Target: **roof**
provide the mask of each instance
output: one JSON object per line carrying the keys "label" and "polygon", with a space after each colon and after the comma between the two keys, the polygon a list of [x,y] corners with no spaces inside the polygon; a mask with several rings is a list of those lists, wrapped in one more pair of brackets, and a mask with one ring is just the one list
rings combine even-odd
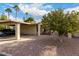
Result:
{"label": "roof", "polygon": [[30,23],[18,21],[8,20],[0,20],[0,24],[13,24],[13,25],[17,23],[23,24],[26,25],[36,25],[40,23]]}

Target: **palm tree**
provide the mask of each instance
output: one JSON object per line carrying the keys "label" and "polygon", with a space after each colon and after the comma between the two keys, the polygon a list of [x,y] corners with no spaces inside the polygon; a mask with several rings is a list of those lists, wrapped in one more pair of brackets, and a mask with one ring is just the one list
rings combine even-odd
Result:
{"label": "palm tree", "polygon": [[20,12],[20,7],[19,9],[18,5],[16,5],[12,8],[16,11],[16,16],[15,17],[17,21],[17,17],[19,10]]}
{"label": "palm tree", "polygon": [[8,14],[8,20],[10,16],[10,13],[13,11],[9,8],[6,8],[5,10]]}
{"label": "palm tree", "polygon": [[23,17],[24,22],[25,21],[25,17]]}
{"label": "palm tree", "polygon": [[25,13],[25,14],[27,18],[28,12]]}
{"label": "palm tree", "polygon": [[28,12],[25,12],[25,16],[23,18],[24,22],[25,21],[28,14]]}

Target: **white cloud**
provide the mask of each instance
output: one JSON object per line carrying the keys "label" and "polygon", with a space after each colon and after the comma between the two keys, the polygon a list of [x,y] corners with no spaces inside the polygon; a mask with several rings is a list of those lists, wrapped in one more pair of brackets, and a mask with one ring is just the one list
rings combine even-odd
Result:
{"label": "white cloud", "polygon": [[52,6],[51,5],[47,5],[43,8],[47,9],[48,8],[52,8]]}
{"label": "white cloud", "polygon": [[40,3],[34,3],[29,5],[31,6],[29,7],[33,7],[40,8],[44,5]]}
{"label": "white cloud", "polygon": [[[10,15],[9,19],[11,20],[15,20],[15,17],[11,15]],[[24,21],[22,19],[18,18],[16,19],[19,21]]]}
{"label": "white cloud", "polygon": [[[11,20],[15,20],[15,17],[12,15],[10,15],[9,18]],[[20,18],[17,18],[18,21],[24,21]],[[7,16],[8,16],[6,12],[5,14]]]}
{"label": "white cloud", "polygon": [[41,5],[43,4],[25,4],[27,5],[23,4],[19,4],[20,9],[25,13],[26,12],[30,13],[37,16],[42,16],[48,13],[48,11],[40,9],[39,7],[43,6]]}
{"label": "white cloud", "polygon": [[15,16],[14,18],[11,14],[9,18],[11,19],[9,20],[15,20]]}
{"label": "white cloud", "polygon": [[71,8],[69,8],[65,9],[65,12],[69,12],[67,11],[72,12],[74,10],[75,11],[79,11],[79,6]]}
{"label": "white cloud", "polygon": [[41,19],[35,19],[36,23],[42,22],[41,21]]}

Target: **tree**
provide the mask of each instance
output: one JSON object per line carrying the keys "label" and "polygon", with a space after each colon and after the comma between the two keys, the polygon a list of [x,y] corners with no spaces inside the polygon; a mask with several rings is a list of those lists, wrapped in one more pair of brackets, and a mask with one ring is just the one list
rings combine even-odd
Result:
{"label": "tree", "polygon": [[44,28],[44,29],[49,27],[49,23],[48,25],[49,21],[46,15],[44,15],[42,20],[42,24],[43,24],[42,28]]}
{"label": "tree", "polygon": [[2,14],[0,17],[0,20],[7,20],[7,16]]}
{"label": "tree", "polygon": [[66,13],[65,15],[64,10],[60,9],[57,10],[53,11],[52,11],[45,16],[43,16],[42,23],[42,27],[45,27],[43,28],[48,27],[49,27],[50,30],[57,31],[59,35],[60,36],[66,33],[71,33],[79,29],[79,25],[78,27],[79,23],[78,17],[77,13],[78,14],[77,12],[73,11],[70,13]]}
{"label": "tree", "polygon": [[28,14],[28,12],[26,12],[24,17],[23,18],[24,22],[25,21]]}
{"label": "tree", "polygon": [[10,16],[10,13],[13,11],[9,8],[6,8],[5,10],[8,14],[8,20]]}
{"label": "tree", "polygon": [[47,16],[45,15],[44,15],[41,22],[42,24],[41,28],[42,26],[43,30],[44,34],[46,31],[46,30],[50,29],[49,24],[49,20]]}
{"label": "tree", "polygon": [[17,21],[17,17],[19,10],[20,12],[20,7],[19,9],[18,5],[16,5],[12,8],[16,11],[16,16],[15,17]]}
{"label": "tree", "polygon": [[[7,16],[3,14],[0,16],[0,20],[7,20]],[[0,24],[0,30],[4,29],[5,27],[5,25]]]}
{"label": "tree", "polygon": [[28,12],[25,13],[25,14],[27,18]]}
{"label": "tree", "polygon": [[68,23],[67,25],[66,23],[67,27],[67,32],[73,33],[74,32],[78,30],[79,30],[79,25],[78,27],[79,23],[77,12],[73,11],[67,16],[66,16]]}
{"label": "tree", "polygon": [[34,17],[30,17],[25,20],[24,21],[24,22],[33,23],[35,22],[33,18]]}

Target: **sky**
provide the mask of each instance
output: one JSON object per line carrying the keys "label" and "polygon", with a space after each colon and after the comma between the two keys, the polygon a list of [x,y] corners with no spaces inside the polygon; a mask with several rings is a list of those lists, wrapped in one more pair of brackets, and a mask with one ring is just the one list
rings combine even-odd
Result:
{"label": "sky", "polygon": [[[20,11],[18,13],[18,18],[17,16],[18,20],[19,20],[23,21],[23,17],[25,17],[25,12],[28,12],[28,14],[26,18],[31,17],[33,17],[36,22],[40,22],[42,18],[43,15],[47,14],[47,13],[56,9],[64,9],[65,12],[70,11],[70,12],[74,10],[77,11],[79,11],[79,3],[0,3],[0,15],[4,13],[6,16],[7,14],[7,12],[5,12],[6,7],[7,8],[11,8],[15,5],[18,5],[20,9]],[[12,12],[10,16],[10,19],[15,20],[15,11],[16,10],[12,9]]]}

